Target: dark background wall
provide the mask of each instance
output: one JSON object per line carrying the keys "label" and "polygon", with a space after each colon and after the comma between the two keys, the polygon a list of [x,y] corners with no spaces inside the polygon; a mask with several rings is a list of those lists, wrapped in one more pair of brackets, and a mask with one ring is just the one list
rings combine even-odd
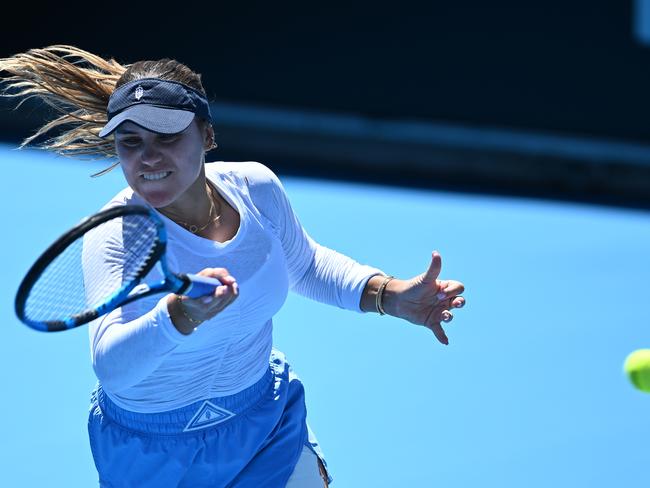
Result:
{"label": "dark background wall", "polygon": [[[215,103],[216,127],[221,139],[220,158],[263,158],[278,169],[289,172],[475,191],[523,194],[647,207],[650,196],[650,126],[647,122],[650,105],[650,50],[635,37],[636,1],[456,2],[359,2],[341,3],[223,2],[204,6],[175,4],[167,9],[137,4],[112,4],[91,23],[87,13],[55,4],[40,8],[37,17],[27,16],[1,33],[0,56],[57,43],[71,44],[123,62],[173,56],[203,74],[208,93]],[[14,142],[34,128],[39,114],[13,113],[6,109],[0,112],[0,136]]]}

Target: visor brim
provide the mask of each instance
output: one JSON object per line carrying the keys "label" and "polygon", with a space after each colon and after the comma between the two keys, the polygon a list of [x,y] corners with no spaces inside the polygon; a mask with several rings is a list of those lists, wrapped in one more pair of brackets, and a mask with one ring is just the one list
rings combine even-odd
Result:
{"label": "visor brim", "polygon": [[130,121],[150,131],[163,134],[172,134],[181,132],[187,128],[191,123],[195,116],[194,112],[142,104],[132,106],[119,113],[106,124],[99,133],[99,137],[104,138],[112,134],[123,122]]}

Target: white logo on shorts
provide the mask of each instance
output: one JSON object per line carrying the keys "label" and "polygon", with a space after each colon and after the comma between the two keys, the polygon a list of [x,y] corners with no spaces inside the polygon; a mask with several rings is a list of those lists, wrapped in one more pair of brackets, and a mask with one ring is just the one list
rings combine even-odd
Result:
{"label": "white logo on shorts", "polygon": [[236,415],[234,413],[215,405],[208,401],[205,401],[201,406],[196,413],[188,423],[183,430],[185,432],[203,429],[209,427],[216,425]]}
{"label": "white logo on shorts", "polygon": [[138,86],[135,91],[135,97],[138,101],[142,98],[144,91],[142,87],[140,86]]}

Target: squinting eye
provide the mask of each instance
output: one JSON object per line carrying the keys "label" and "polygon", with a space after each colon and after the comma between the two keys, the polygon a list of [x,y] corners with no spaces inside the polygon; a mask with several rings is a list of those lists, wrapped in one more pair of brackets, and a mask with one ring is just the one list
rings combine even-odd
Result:
{"label": "squinting eye", "polygon": [[118,142],[123,145],[129,147],[134,147],[138,145],[140,141],[137,139],[122,139]]}
{"label": "squinting eye", "polygon": [[175,141],[177,138],[177,134],[171,134],[167,135],[160,135],[159,138],[163,143],[169,143]]}

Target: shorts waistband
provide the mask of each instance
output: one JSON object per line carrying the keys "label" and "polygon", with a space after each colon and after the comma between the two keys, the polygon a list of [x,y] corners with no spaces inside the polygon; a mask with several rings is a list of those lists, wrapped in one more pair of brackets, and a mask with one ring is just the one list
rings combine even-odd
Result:
{"label": "shorts waistband", "polygon": [[271,390],[274,379],[273,369],[269,368],[261,379],[251,386],[235,394],[198,401],[184,407],[157,413],[142,413],[126,410],[116,405],[99,385],[93,394],[92,400],[96,401],[103,414],[121,426],[132,430],[154,434],[168,434],[193,433],[211,428],[215,428],[227,423],[258,403],[267,391]]}

